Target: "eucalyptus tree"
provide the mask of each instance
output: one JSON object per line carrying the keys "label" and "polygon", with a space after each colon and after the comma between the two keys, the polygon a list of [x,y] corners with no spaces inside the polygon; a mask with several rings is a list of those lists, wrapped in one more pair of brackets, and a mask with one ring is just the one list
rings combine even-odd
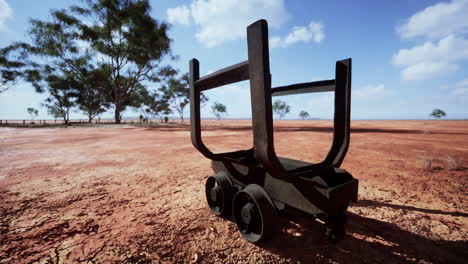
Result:
{"label": "eucalyptus tree", "polygon": [[437,108],[433,110],[430,115],[431,117],[440,118],[445,117],[446,115],[446,114],[443,110],[439,109],[437,109]]}
{"label": "eucalyptus tree", "polygon": [[88,122],[92,122],[92,120],[108,110],[110,104],[106,97],[104,92],[107,86],[107,83],[104,75],[101,70],[97,69],[93,70],[87,71],[86,75],[87,77],[80,79],[79,85],[76,88],[76,102],[78,107],[88,118]]}
{"label": "eucalyptus tree", "polygon": [[212,112],[216,117],[219,121],[223,115],[227,115],[227,107],[223,104],[218,102],[214,102],[212,106],[211,105]]}
{"label": "eucalyptus tree", "polygon": [[169,96],[166,94],[162,94],[157,91],[151,91],[151,92],[146,89],[139,89],[136,94],[136,98],[132,99],[132,107],[137,110],[145,117],[149,120],[149,117],[158,117],[162,122],[164,117],[172,113],[170,106],[169,100]]}
{"label": "eucalyptus tree", "polygon": [[69,115],[71,110],[76,104],[76,86],[79,85],[71,76],[65,77],[52,75],[48,75],[46,79],[49,96],[45,101],[43,105],[54,118],[62,118],[65,124],[68,124],[70,119]]}
{"label": "eucalyptus tree", "polygon": [[[151,82],[159,82],[177,73],[172,68],[164,63],[168,59],[174,59],[170,51],[171,40],[167,35],[168,25],[155,19],[150,15],[151,7],[148,0],[83,0],[81,5],[73,6],[67,9],[52,10],[48,21],[34,19],[30,20],[31,26],[29,33],[31,40],[29,50],[36,60],[34,66],[26,75],[27,80],[31,82],[38,92],[43,92],[48,89],[42,85],[49,75],[60,76],[68,80],[71,75],[79,84],[79,92],[75,98],[81,110],[87,112],[89,118],[102,111],[110,105],[114,108],[115,123],[120,123],[123,111],[133,104],[132,100],[137,90]],[[95,87],[89,83],[89,73],[94,78],[98,71],[100,80],[99,87]],[[99,99],[96,101],[86,101],[92,99]]]}
{"label": "eucalyptus tree", "polygon": [[37,118],[38,114],[38,110],[32,107],[28,107],[30,108],[27,108],[27,111],[29,115],[30,115],[32,120],[34,120],[35,115]]}
{"label": "eucalyptus tree", "polygon": [[14,86],[17,82],[23,75],[23,71],[27,63],[26,59],[28,54],[27,53],[26,45],[22,43],[14,43],[10,45],[1,49],[0,50],[0,93],[4,92]]}
{"label": "eucalyptus tree", "polygon": [[279,100],[277,100],[273,103],[272,108],[273,112],[277,114],[280,118],[281,119],[287,114],[290,112],[290,107],[286,102]]}
{"label": "eucalyptus tree", "polygon": [[84,45],[90,47],[96,54],[96,62],[105,69],[108,83],[105,92],[114,108],[115,123],[120,123],[122,112],[133,103],[129,100],[145,82],[158,82],[176,73],[171,67],[163,64],[166,58],[173,58],[170,48],[171,40],[167,35],[168,25],[155,19],[150,15],[151,7],[148,0],[87,0],[83,6],[72,6],[68,12],[62,11],[64,21],[68,20]]}
{"label": "eucalyptus tree", "polygon": [[[190,101],[190,93],[188,72],[179,78],[174,77],[170,77],[166,84],[161,87],[160,90],[163,94],[167,95],[169,101],[172,109],[176,111],[181,119],[181,122],[184,122],[184,112],[186,108]],[[201,93],[200,98],[201,103],[204,103],[208,101],[208,97],[205,94]]]}
{"label": "eucalyptus tree", "polygon": [[303,120],[309,117],[310,116],[308,112],[304,110],[301,110],[300,114],[299,112],[299,117]]}

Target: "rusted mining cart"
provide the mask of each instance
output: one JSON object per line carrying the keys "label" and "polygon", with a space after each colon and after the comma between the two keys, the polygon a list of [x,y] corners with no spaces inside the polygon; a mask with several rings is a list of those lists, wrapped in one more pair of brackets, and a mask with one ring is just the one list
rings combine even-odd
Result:
{"label": "rusted mining cart", "polygon": [[[256,243],[269,238],[277,227],[277,218],[282,214],[304,213],[324,221],[328,240],[335,241],[345,234],[346,211],[350,201],[357,202],[358,180],[345,170],[340,168],[348,149],[350,134],[351,58],[336,62],[335,79],[272,88],[269,64],[268,27],[266,20],[260,20],[247,27],[248,60],[199,78],[199,61],[193,58],[190,62],[191,138],[194,146],[206,157],[212,160],[212,168],[215,173],[206,180],[206,196],[209,207],[215,215],[227,217],[233,216],[240,232],[247,241]],[[275,154],[273,135],[272,96],[278,96],[314,92],[335,92],[333,142],[330,151],[322,162],[316,164],[280,157]],[[228,84],[245,80],[250,80],[252,119],[254,138],[253,149],[214,154],[202,143],[200,116],[200,93],[204,91]]]}

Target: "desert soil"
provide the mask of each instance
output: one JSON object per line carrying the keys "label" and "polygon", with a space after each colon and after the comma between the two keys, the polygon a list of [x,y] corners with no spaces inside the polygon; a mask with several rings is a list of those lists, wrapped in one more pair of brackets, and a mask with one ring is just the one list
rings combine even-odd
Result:
{"label": "desert soil", "polygon": [[[280,218],[282,228],[271,241],[259,246],[250,243],[241,238],[234,223],[214,216],[206,205],[204,194],[205,179],[212,174],[209,161],[192,147],[188,126],[149,128],[120,126],[20,129],[0,128],[0,263],[407,263],[465,263],[468,258],[468,121],[353,121],[350,149],[342,166],[360,180],[359,203],[350,205],[346,238],[335,245],[327,243],[320,223],[312,219]],[[328,151],[332,136],[331,121],[277,121],[275,125],[275,142],[278,155],[314,162],[320,161]],[[251,129],[248,121],[207,122],[204,135],[207,145],[217,151],[234,150],[251,147]],[[432,169],[425,169],[431,159]]]}

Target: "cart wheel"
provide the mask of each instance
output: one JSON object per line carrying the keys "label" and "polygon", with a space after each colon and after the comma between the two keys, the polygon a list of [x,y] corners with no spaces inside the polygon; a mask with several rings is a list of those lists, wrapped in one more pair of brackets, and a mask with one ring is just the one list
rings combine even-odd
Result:
{"label": "cart wheel", "polygon": [[346,233],[345,229],[345,225],[347,220],[347,216],[344,212],[338,216],[333,217],[327,217],[325,224],[326,229],[325,232],[327,239],[330,243],[335,244],[340,240],[343,239]]}
{"label": "cart wheel", "polygon": [[233,216],[240,232],[245,239],[253,243],[258,243],[267,240],[274,231],[276,219],[276,210],[270,198],[263,188],[255,184],[250,184],[236,194],[233,199]]}
{"label": "cart wheel", "polygon": [[232,196],[233,198],[234,189],[230,180],[228,176],[224,172],[220,172],[215,175],[208,178],[205,185],[205,191],[208,204],[209,207],[214,214],[218,216],[228,216],[231,212]]}

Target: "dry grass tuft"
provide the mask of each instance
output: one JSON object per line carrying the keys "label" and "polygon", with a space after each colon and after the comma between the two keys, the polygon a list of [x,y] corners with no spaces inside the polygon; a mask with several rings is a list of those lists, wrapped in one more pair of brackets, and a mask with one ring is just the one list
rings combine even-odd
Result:
{"label": "dry grass tuft", "polygon": [[425,171],[432,171],[434,170],[433,163],[433,158],[430,156],[418,156],[418,161],[422,167]]}
{"label": "dry grass tuft", "polygon": [[446,165],[449,170],[460,170],[462,168],[461,163],[458,159],[451,156],[447,156],[447,158],[445,160]]}

